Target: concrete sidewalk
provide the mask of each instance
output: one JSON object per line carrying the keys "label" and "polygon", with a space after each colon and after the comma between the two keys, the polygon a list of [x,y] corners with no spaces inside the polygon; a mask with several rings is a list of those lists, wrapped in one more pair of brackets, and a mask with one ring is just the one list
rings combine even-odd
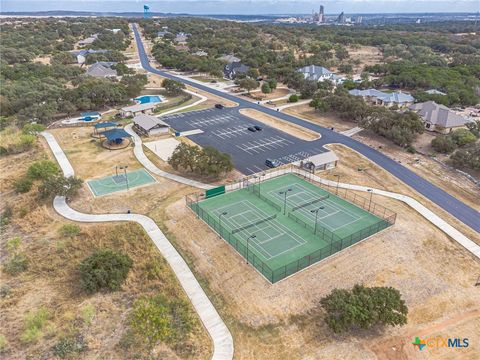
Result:
{"label": "concrete sidewalk", "polygon": [[137,159],[146,169],[155,174],[159,176],[164,177],[177,182],[187,185],[202,189],[210,189],[214,187],[214,186],[189,179],[185,178],[184,177],[166,172],[160,169],[148,159],[143,150],[143,145],[142,140],[139,135],[135,133],[132,128],[133,124],[130,124],[125,127],[125,131],[131,135],[134,141],[134,154]]}
{"label": "concrete sidewalk", "polygon": [[[89,223],[104,222],[130,221],[138,223],[152,240],[160,252],[164,257],[176,275],[182,287],[189,298],[211,338],[213,343],[213,352],[212,359],[219,360],[229,360],[233,358],[234,348],[233,339],[229,330],[225,324],[184,260],[151,218],[143,215],[135,214],[87,214],[81,213],[71,208],[66,202],[65,197],[57,196],[54,200],[53,205],[55,210],[62,216],[70,220]],[[74,176],[74,170],[53,135],[47,132],[40,133],[46,140],[66,177]]]}

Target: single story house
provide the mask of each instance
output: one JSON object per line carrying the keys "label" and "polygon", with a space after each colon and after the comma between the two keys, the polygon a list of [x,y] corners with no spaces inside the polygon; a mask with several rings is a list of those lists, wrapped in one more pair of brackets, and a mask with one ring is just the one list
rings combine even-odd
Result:
{"label": "single story house", "polygon": [[200,51],[195,51],[197,52],[193,53],[193,55],[202,57],[207,56],[208,56],[208,53],[202,50],[198,50]]}
{"label": "single story house", "polygon": [[85,75],[100,78],[106,78],[117,77],[117,70],[110,68],[117,63],[112,63],[112,65],[111,66],[109,62],[98,62],[96,63],[91,65],[87,70],[85,74]]}
{"label": "single story house", "polygon": [[345,79],[342,77],[337,75],[325,68],[320,66],[313,65],[309,65],[296,70],[304,76],[306,80],[321,82],[327,80],[331,81],[335,84],[342,84]]}
{"label": "single story house", "polygon": [[434,89],[428,89],[430,90],[426,90],[425,93],[432,95],[439,95],[446,96],[447,94],[438,90]]}
{"label": "single story house", "polygon": [[106,29],[108,30],[115,34],[116,34],[122,30],[119,28],[114,28],[112,29]]}
{"label": "single story house", "polygon": [[249,71],[250,67],[239,62],[232,62],[234,63],[226,64],[224,67],[224,77],[228,78],[229,79],[235,79],[238,74],[245,74]]}
{"label": "single story house", "polygon": [[101,53],[106,53],[110,51],[106,50],[103,50],[83,49],[85,50],[74,51],[70,52],[77,58],[77,63],[80,64],[84,64],[88,55],[92,54]]}
{"label": "single story house", "polygon": [[426,101],[428,102],[418,103],[410,106],[409,109],[416,112],[423,120],[425,127],[428,131],[435,131],[441,133],[448,133],[458,128],[464,127],[468,120],[456,113],[444,105],[438,104],[433,101]]}
{"label": "single story house", "polygon": [[164,37],[169,34],[173,34],[171,32],[165,30],[157,32],[157,37],[163,38]]}
{"label": "single story house", "polygon": [[139,114],[152,114],[154,110],[160,103],[145,103],[141,104],[138,104],[121,108],[121,116],[124,117],[135,116]]}
{"label": "single story house", "polygon": [[93,34],[93,35],[89,37],[82,40],[78,41],[78,45],[81,46],[91,45],[96,39],[97,41],[98,35],[99,34]]}
{"label": "single story house", "polygon": [[326,151],[328,152],[321,153],[310,157],[306,159],[299,162],[298,165],[302,168],[306,169],[312,173],[316,173],[318,171],[326,170],[331,169],[336,167],[339,159],[337,155],[332,151]]}
{"label": "single story house", "polygon": [[147,136],[151,135],[168,134],[170,126],[166,123],[157,117],[145,114],[139,114],[133,118],[133,129],[141,135],[145,135]]}
{"label": "single story house", "polygon": [[191,35],[186,33],[180,32],[181,33],[177,33],[175,38],[174,41],[179,44],[184,44],[186,43],[188,38]]}
{"label": "single story house", "polygon": [[375,105],[381,105],[386,107],[390,107],[394,105],[401,107],[406,107],[412,105],[415,101],[414,97],[407,93],[401,92],[396,92],[388,93],[384,92],[374,89],[368,89],[364,90],[354,89],[349,91],[349,94],[353,96],[360,96],[366,101],[371,103]]}
{"label": "single story house", "polygon": [[228,63],[241,62],[241,59],[238,58],[231,54],[227,54],[229,55],[224,55],[218,58],[218,60]]}

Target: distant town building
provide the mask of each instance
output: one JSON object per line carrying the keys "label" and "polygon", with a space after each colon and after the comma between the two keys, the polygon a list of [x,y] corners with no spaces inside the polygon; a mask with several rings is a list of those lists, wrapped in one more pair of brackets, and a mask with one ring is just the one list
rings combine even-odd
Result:
{"label": "distant town building", "polygon": [[360,96],[366,101],[375,105],[379,105],[387,107],[395,106],[402,108],[413,104],[415,100],[414,97],[407,93],[401,92],[395,92],[389,93],[381,91],[374,89],[368,89],[364,90],[354,89],[349,91],[349,94],[353,96]]}
{"label": "distant town building", "polygon": [[346,18],[343,11],[342,11],[340,15],[337,17],[336,22],[338,24],[345,24],[346,22]]}
{"label": "distant town building", "polygon": [[320,5],[319,11],[318,13],[314,12],[312,16],[312,21],[315,23],[320,24],[325,22],[324,7],[323,5]]}
{"label": "distant town building", "polygon": [[335,84],[340,84],[344,82],[344,78],[337,75],[325,68],[320,66],[314,65],[310,65],[301,68],[296,71],[303,74],[304,78],[311,81],[321,82],[327,80],[331,81]]}
{"label": "distant town building", "polygon": [[223,73],[224,71],[224,77],[230,79],[234,79],[240,74],[245,74],[249,71],[250,67],[239,62],[233,62],[229,64],[226,64],[224,67]]}
{"label": "distant town building", "polygon": [[423,120],[425,127],[428,131],[435,131],[441,133],[448,133],[458,128],[463,128],[468,121],[463,117],[457,114],[446,106],[438,104],[433,101],[429,101],[422,103],[418,103],[410,106],[409,109],[418,113],[418,114]]}

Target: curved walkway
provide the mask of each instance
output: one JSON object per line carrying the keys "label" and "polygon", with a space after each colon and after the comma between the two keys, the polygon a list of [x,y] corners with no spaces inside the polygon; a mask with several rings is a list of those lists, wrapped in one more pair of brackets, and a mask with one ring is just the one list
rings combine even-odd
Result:
{"label": "curved walkway", "polygon": [[134,154],[138,161],[147,169],[151,172],[155,174],[183,184],[192,186],[197,188],[204,189],[210,189],[214,187],[214,186],[193,180],[177,175],[166,172],[158,168],[145,154],[143,150],[143,145],[141,137],[134,132],[132,128],[133,124],[130,124],[125,127],[125,131],[131,135],[134,141]]}
{"label": "curved walkway", "polygon": [[[185,261],[161,231],[153,220],[145,215],[135,214],[87,214],[81,213],[71,208],[66,202],[65,196],[57,196],[54,200],[53,205],[55,210],[62,216],[73,221],[92,223],[93,222],[107,222],[130,221],[138,223],[145,231],[165,258],[177,277],[182,287],[189,298],[211,338],[213,343],[213,352],[212,359],[217,360],[229,360],[233,358],[234,349],[233,340],[230,332],[213,305],[198,282]],[[70,163],[54,137],[47,132],[40,133],[46,140],[66,177],[74,176],[74,171]]]}

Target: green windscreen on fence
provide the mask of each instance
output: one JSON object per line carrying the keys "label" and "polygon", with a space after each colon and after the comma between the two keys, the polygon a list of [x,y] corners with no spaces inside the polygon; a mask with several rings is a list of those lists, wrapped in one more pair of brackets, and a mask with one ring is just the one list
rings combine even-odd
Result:
{"label": "green windscreen on fence", "polygon": [[205,198],[207,198],[207,199],[215,196],[220,195],[225,193],[225,185],[217,187],[216,188],[210,189],[205,192]]}

